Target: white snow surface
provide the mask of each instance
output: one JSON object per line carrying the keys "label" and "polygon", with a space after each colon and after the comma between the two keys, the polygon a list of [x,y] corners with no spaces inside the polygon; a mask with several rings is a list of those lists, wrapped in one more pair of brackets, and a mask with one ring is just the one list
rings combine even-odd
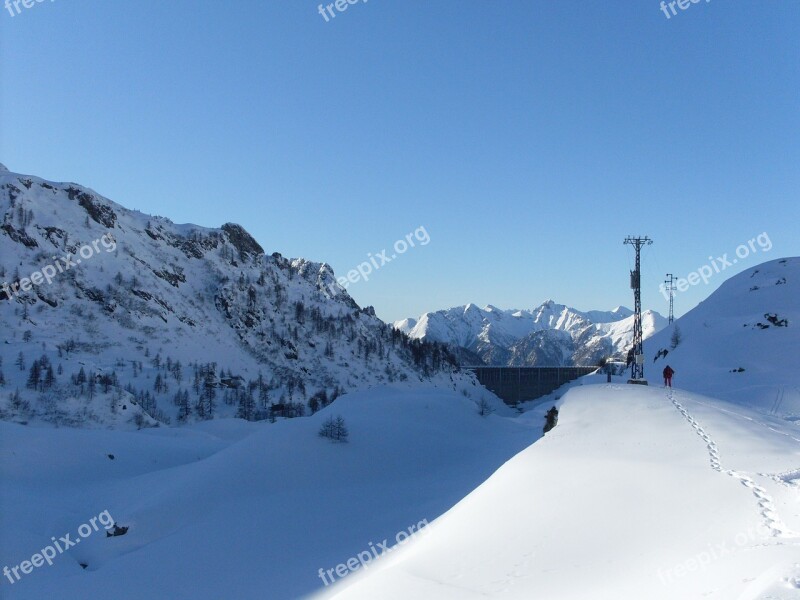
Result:
{"label": "white snow surface", "polygon": [[429,598],[466,600],[471,598],[558,599],[788,599],[800,596],[800,431],[787,423],[779,427],[761,421],[756,413],[724,411],[714,400],[684,391],[613,383],[578,387],[564,397],[557,428],[497,470],[491,478],[430,526],[429,530],[373,566],[345,578],[341,585],[325,591],[324,598],[380,598],[384,599]]}
{"label": "white snow surface", "polygon": [[[14,600],[47,598],[137,600],[147,599],[298,598],[324,586],[318,572],[362,551],[370,540],[376,543],[423,520],[431,522],[485,480],[501,464],[541,436],[541,425],[495,415],[479,416],[474,403],[461,394],[428,386],[394,385],[346,395],[313,417],[255,423],[223,418],[178,428],[159,428],[132,432],[74,429],[33,428],[0,421],[0,566],[16,566],[59,537],[71,532],[73,541],[80,526],[105,510],[129,533],[109,538],[102,529],[13,584],[0,580],[0,597]],[[329,415],[342,415],[350,432],[348,443],[334,443],[316,435],[322,423]]]}

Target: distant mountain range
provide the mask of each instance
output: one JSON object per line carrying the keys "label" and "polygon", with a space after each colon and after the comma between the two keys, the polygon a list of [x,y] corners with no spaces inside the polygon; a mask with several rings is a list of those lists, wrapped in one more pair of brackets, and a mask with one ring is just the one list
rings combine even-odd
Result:
{"label": "distant mountain range", "polygon": [[[605,358],[624,359],[633,337],[633,311],[622,306],[609,311],[581,311],[549,300],[531,310],[503,310],[490,305],[484,308],[471,304],[424,314],[417,319],[410,318],[395,322],[394,327],[416,339],[439,342],[449,345],[463,365],[532,366],[554,366],[593,365]],[[667,319],[656,312],[647,310],[643,314],[643,329],[646,338],[667,326]]]}

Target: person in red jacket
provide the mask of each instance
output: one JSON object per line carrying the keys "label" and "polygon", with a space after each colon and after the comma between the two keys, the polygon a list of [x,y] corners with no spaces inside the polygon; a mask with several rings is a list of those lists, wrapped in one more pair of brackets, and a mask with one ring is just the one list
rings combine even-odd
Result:
{"label": "person in red jacket", "polygon": [[672,378],[675,372],[668,364],[663,371],[664,383],[665,387],[672,387]]}

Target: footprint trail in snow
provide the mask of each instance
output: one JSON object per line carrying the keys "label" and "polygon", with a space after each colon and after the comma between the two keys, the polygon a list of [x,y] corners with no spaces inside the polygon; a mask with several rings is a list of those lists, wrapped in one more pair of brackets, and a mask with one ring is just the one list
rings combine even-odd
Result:
{"label": "footprint trail in snow", "polygon": [[706,444],[710,459],[711,468],[739,480],[756,498],[760,514],[768,528],[774,537],[789,538],[800,537],[797,533],[791,531],[781,519],[777,512],[774,501],[768,493],[766,489],[759,485],[749,476],[731,469],[722,469],[719,451],[717,445],[704,429],[680,403],[675,396],[674,392],[670,389],[668,396],[673,404],[689,423]]}

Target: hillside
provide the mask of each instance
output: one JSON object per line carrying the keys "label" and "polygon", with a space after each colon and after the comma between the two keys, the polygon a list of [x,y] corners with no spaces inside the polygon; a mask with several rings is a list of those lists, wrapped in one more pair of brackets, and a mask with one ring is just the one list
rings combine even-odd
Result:
{"label": "hillside", "polygon": [[617,384],[583,385],[564,396],[558,427],[494,472],[491,478],[428,527],[427,535],[417,536],[369,569],[358,571],[318,598],[361,599],[367,598],[463,600],[487,598],[575,600],[589,598],[600,600],[796,600],[800,595],[800,431],[788,422],[779,428],[760,421],[756,412],[731,413],[715,400],[686,392]]}
{"label": "hillside", "polygon": [[12,173],[3,167],[0,173],[0,326],[4,332],[0,352],[0,418],[86,426],[132,427],[238,415],[252,421],[273,416],[294,416],[317,409],[342,393],[391,382],[430,381],[451,387],[470,381],[452,371],[454,359],[439,345],[411,340],[376,317],[372,308],[360,308],[336,282],[329,265],[267,253],[241,226],[229,223],[216,230],[174,222],[126,209],[83,186]]}
{"label": "hillside", "polygon": [[[676,372],[675,385],[747,405],[763,413],[783,418],[800,418],[800,258],[794,257],[770,261],[746,270],[727,280],[707,299],[667,328],[645,341],[646,374],[652,383],[660,384],[660,374],[665,364],[670,364]],[[673,333],[677,329],[680,343],[673,349]]]}

